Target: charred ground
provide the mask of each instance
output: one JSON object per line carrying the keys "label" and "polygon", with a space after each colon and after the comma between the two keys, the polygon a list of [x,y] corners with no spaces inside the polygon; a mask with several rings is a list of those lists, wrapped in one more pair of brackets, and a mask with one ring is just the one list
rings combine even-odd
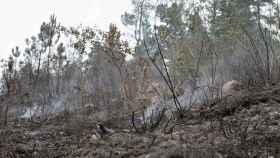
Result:
{"label": "charred ground", "polygon": [[154,158],[159,157],[174,158],[193,157],[197,158],[214,157],[267,157],[271,156],[276,158],[280,156],[280,86],[276,85],[256,92],[245,91],[239,96],[231,96],[215,101],[206,105],[198,105],[185,112],[185,118],[174,118],[168,121],[163,119],[160,125],[153,131],[136,131],[131,128],[127,119],[122,119],[123,128],[113,126],[115,120],[111,120],[101,123],[107,128],[113,130],[108,134],[100,135],[96,126],[97,122],[79,118],[79,114],[72,114],[71,117],[66,117],[65,114],[58,114],[43,122],[16,121],[10,121],[8,127],[0,129],[0,156],[4,158],[13,158],[20,157],[24,158],[39,157],[94,157],[98,158],[107,157],[124,157]]}

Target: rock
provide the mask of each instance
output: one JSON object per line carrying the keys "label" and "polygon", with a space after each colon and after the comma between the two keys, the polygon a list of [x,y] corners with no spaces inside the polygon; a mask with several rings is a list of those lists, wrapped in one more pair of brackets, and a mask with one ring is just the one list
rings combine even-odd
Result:
{"label": "rock", "polygon": [[98,138],[94,133],[91,137],[91,140],[95,141],[99,139]]}
{"label": "rock", "polygon": [[131,131],[128,129],[123,129],[122,132],[126,133],[130,133]]}
{"label": "rock", "polygon": [[150,158],[150,154],[149,154],[144,157],[146,158]]}
{"label": "rock", "polygon": [[98,123],[97,126],[97,130],[96,130],[101,137],[105,135],[111,134],[115,132],[114,131],[108,128],[107,128],[102,124]]}
{"label": "rock", "polygon": [[30,145],[26,144],[17,144],[16,147],[16,152],[21,153],[30,153],[33,149],[34,148]]}
{"label": "rock", "polygon": [[60,135],[64,135],[65,133],[61,131],[62,132],[59,132]]}
{"label": "rock", "polygon": [[228,81],[223,85],[222,90],[223,97],[224,96],[237,95],[240,90],[242,90],[243,85],[242,84],[242,83],[236,80],[230,80],[232,81]]}

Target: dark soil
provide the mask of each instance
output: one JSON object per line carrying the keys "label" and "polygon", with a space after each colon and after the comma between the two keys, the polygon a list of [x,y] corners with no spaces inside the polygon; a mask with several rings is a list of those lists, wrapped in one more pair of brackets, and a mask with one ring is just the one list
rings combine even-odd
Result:
{"label": "dark soil", "polygon": [[[130,128],[117,128],[104,123],[106,127],[114,130],[108,134],[100,135],[96,126],[96,122],[72,117],[66,120],[58,116],[54,116],[46,121],[38,123],[29,121],[9,122],[9,126],[0,128],[0,157],[7,158],[70,158],[74,157],[79,158],[161,158],[245,158],[272,157],[276,158],[280,157],[280,87],[274,87],[258,92],[245,92],[239,96],[230,96],[220,100],[214,101],[210,104],[197,106],[188,111],[185,118],[173,120],[168,123],[164,120],[161,125],[153,131],[137,132]],[[125,124],[129,121],[123,120]]]}

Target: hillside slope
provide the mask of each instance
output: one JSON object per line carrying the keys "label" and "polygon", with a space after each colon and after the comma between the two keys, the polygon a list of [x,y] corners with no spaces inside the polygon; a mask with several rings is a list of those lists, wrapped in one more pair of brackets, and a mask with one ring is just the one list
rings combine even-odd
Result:
{"label": "hillside slope", "polygon": [[230,96],[214,102],[210,105],[202,105],[194,107],[186,113],[186,118],[173,120],[169,122],[163,121],[161,126],[152,132],[144,132],[138,133],[129,128],[114,128],[105,123],[106,127],[111,128],[113,132],[110,132],[99,138],[96,122],[76,117],[72,117],[67,120],[60,116],[53,117],[45,122],[39,123],[25,121],[17,122],[10,122],[10,126],[0,129],[0,157],[7,158],[15,158],[20,157],[25,158],[66,157],[123,158],[156,158],[160,157],[169,158],[206,158],[210,157],[225,158],[280,157],[280,86],[275,86],[263,90],[259,92],[245,92],[238,96]]}

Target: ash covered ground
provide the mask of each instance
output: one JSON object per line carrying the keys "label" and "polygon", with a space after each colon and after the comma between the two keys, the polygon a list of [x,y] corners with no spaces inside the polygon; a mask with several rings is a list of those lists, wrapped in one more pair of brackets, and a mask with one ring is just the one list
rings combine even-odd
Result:
{"label": "ash covered ground", "polygon": [[[77,157],[86,158],[90,157],[97,158],[156,158],[160,157],[167,158],[218,158],[271,157],[275,158],[280,157],[280,86],[275,86],[253,92],[245,91],[236,96],[230,96],[205,104],[194,106],[190,109],[185,111],[183,118],[178,118],[162,119],[159,125],[152,130],[148,129],[144,130],[141,125],[136,124],[137,130],[131,127],[129,122],[130,116],[117,121],[122,126],[116,126],[116,120],[112,119],[105,122],[98,122],[84,118],[78,112],[69,114],[67,116],[63,113],[52,115],[46,120],[40,122],[24,120],[10,121],[7,127],[0,128],[0,157],[7,158],[48,158]],[[100,131],[98,123],[105,127],[107,132]]]}

